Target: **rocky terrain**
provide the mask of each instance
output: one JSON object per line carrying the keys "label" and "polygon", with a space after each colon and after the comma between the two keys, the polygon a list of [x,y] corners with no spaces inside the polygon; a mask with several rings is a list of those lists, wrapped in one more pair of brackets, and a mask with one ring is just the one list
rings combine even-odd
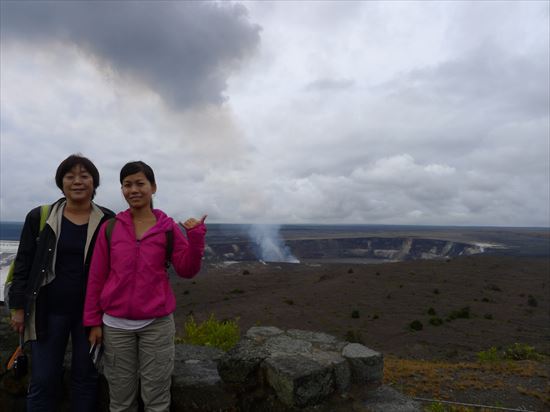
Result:
{"label": "rocky terrain", "polygon": [[[418,396],[467,402],[542,410],[550,405],[548,359],[534,364],[527,363],[517,370],[517,364],[492,372],[477,366],[478,353],[494,347],[500,350],[516,343],[532,346],[539,354],[550,355],[550,260],[546,258],[525,258],[476,255],[443,260],[423,260],[377,264],[305,263],[300,264],[245,262],[230,264],[208,264],[194,280],[174,279],[173,283],[178,302],[176,316],[178,333],[182,335],[186,317],[192,315],[199,321],[207,319],[212,312],[218,319],[238,319],[243,332],[252,326],[274,326],[284,329],[303,329],[329,333],[341,339],[361,342],[370,348],[383,353],[386,360],[385,376],[407,392],[407,384],[415,383],[408,391]],[[461,371],[469,371],[474,375],[462,378],[468,385],[459,387]],[[437,374],[438,380],[434,383],[427,378]],[[486,382],[485,375],[494,377],[491,384]],[[416,330],[411,327],[414,321],[418,321]]]}

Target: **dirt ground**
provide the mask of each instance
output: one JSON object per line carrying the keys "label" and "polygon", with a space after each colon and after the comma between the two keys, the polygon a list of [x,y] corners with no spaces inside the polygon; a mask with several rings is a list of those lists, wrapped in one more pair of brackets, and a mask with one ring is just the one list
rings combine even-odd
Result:
{"label": "dirt ground", "polygon": [[[493,346],[503,350],[516,342],[533,346],[539,354],[550,355],[550,259],[473,256],[449,260],[404,262],[366,265],[313,262],[296,264],[245,262],[229,265],[208,265],[194,280],[174,279],[173,285],[177,298],[176,320],[178,335],[182,336],[185,317],[192,314],[198,322],[204,320],[212,313],[219,319],[238,319],[242,334],[254,325],[275,326],[284,329],[296,328],[326,332],[347,340],[359,341],[371,348],[383,352],[386,359],[386,381],[407,393],[416,396],[531,410],[550,410],[549,357],[533,362],[500,362],[496,364],[479,364],[476,354]],[[413,330],[410,326],[414,320],[422,324],[422,330]]]}

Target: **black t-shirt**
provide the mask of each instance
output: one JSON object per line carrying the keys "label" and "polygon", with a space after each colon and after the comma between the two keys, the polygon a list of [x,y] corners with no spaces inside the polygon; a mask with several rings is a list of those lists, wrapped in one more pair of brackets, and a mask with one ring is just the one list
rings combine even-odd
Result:
{"label": "black t-shirt", "polygon": [[45,287],[47,298],[47,305],[49,310],[53,313],[64,314],[81,313],[83,309],[85,287],[84,258],[84,252],[87,235],[88,224],[80,225],[76,225],[63,216],[61,226],[61,231],[57,242],[55,272],[56,276],[54,280]]}

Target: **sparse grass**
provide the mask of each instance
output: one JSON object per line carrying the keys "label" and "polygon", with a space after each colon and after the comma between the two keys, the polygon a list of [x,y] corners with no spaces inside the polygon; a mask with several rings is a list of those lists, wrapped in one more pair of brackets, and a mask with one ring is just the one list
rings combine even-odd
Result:
{"label": "sparse grass", "polygon": [[238,323],[238,319],[218,321],[212,313],[207,321],[197,324],[193,316],[189,316],[184,326],[185,333],[184,337],[176,337],[175,343],[185,343],[195,345],[216,347],[224,351],[227,351],[237,344],[240,338],[240,329]]}
{"label": "sparse grass", "polygon": [[492,347],[487,350],[478,352],[477,357],[480,362],[496,362],[508,360],[513,361],[527,360],[538,361],[542,360],[544,356],[536,351],[534,347],[521,343],[515,343],[503,350],[499,351],[496,347]]}
{"label": "sparse grass", "polygon": [[409,324],[409,328],[410,330],[419,331],[423,329],[423,326],[422,322],[418,320],[414,320]]}
{"label": "sparse grass", "polygon": [[533,307],[537,307],[538,305],[538,303],[535,297],[531,295],[529,295],[528,298],[528,305]]}
{"label": "sparse grass", "polygon": [[447,317],[446,320],[449,321],[457,319],[467,319],[471,317],[470,311],[470,307],[464,307],[460,309],[452,311]]}
{"label": "sparse grass", "polygon": [[495,362],[501,360],[501,357],[496,347],[492,347],[487,350],[478,352],[477,355],[478,361],[483,362]]}
{"label": "sparse grass", "polygon": [[432,317],[431,319],[430,317],[429,323],[434,326],[439,326],[443,324],[444,323],[443,319],[442,319],[438,317]]}
{"label": "sparse grass", "polygon": [[514,343],[514,344],[505,349],[503,355],[504,359],[515,360],[541,360],[544,356],[536,352],[535,348],[526,344],[518,343]]}
{"label": "sparse grass", "polygon": [[[431,361],[407,359],[402,359],[389,355],[384,357],[384,383],[394,386],[409,396],[415,396],[447,400],[452,400],[455,392],[474,389],[480,391],[495,390],[520,393],[550,403],[550,396],[534,388],[527,390],[517,384],[518,379],[525,378],[528,383],[531,379],[538,378],[543,381],[548,379],[547,365],[542,363],[529,360],[517,362],[461,362]],[[430,411],[436,411],[439,409],[424,409]],[[448,408],[452,406],[442,405]],[[451,411],[452,409],[442,409]]]}
{"label": "sparse grass", "polygon": [[488,320],[492,320],[493,319],[493,315],[489,313],[488,313],[484,315],[484,318]]}

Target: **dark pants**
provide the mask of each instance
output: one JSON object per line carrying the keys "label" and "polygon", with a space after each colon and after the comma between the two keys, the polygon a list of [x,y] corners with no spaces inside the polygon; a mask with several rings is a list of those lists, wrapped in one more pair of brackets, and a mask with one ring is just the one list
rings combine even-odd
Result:
{"label": "dark pants", "polygon": [[97,390],[98,374],[89,356],[89,350],[90,346],[82,322],[82,315],[66,315],[48,314],[47,339],[31,342],[32,348],[31,381],[27,401],[27,412],[57,411],[56,402],[62,381],[64,356],[70,334],[72,345],[71,376],[71,411],[96,411]]}

